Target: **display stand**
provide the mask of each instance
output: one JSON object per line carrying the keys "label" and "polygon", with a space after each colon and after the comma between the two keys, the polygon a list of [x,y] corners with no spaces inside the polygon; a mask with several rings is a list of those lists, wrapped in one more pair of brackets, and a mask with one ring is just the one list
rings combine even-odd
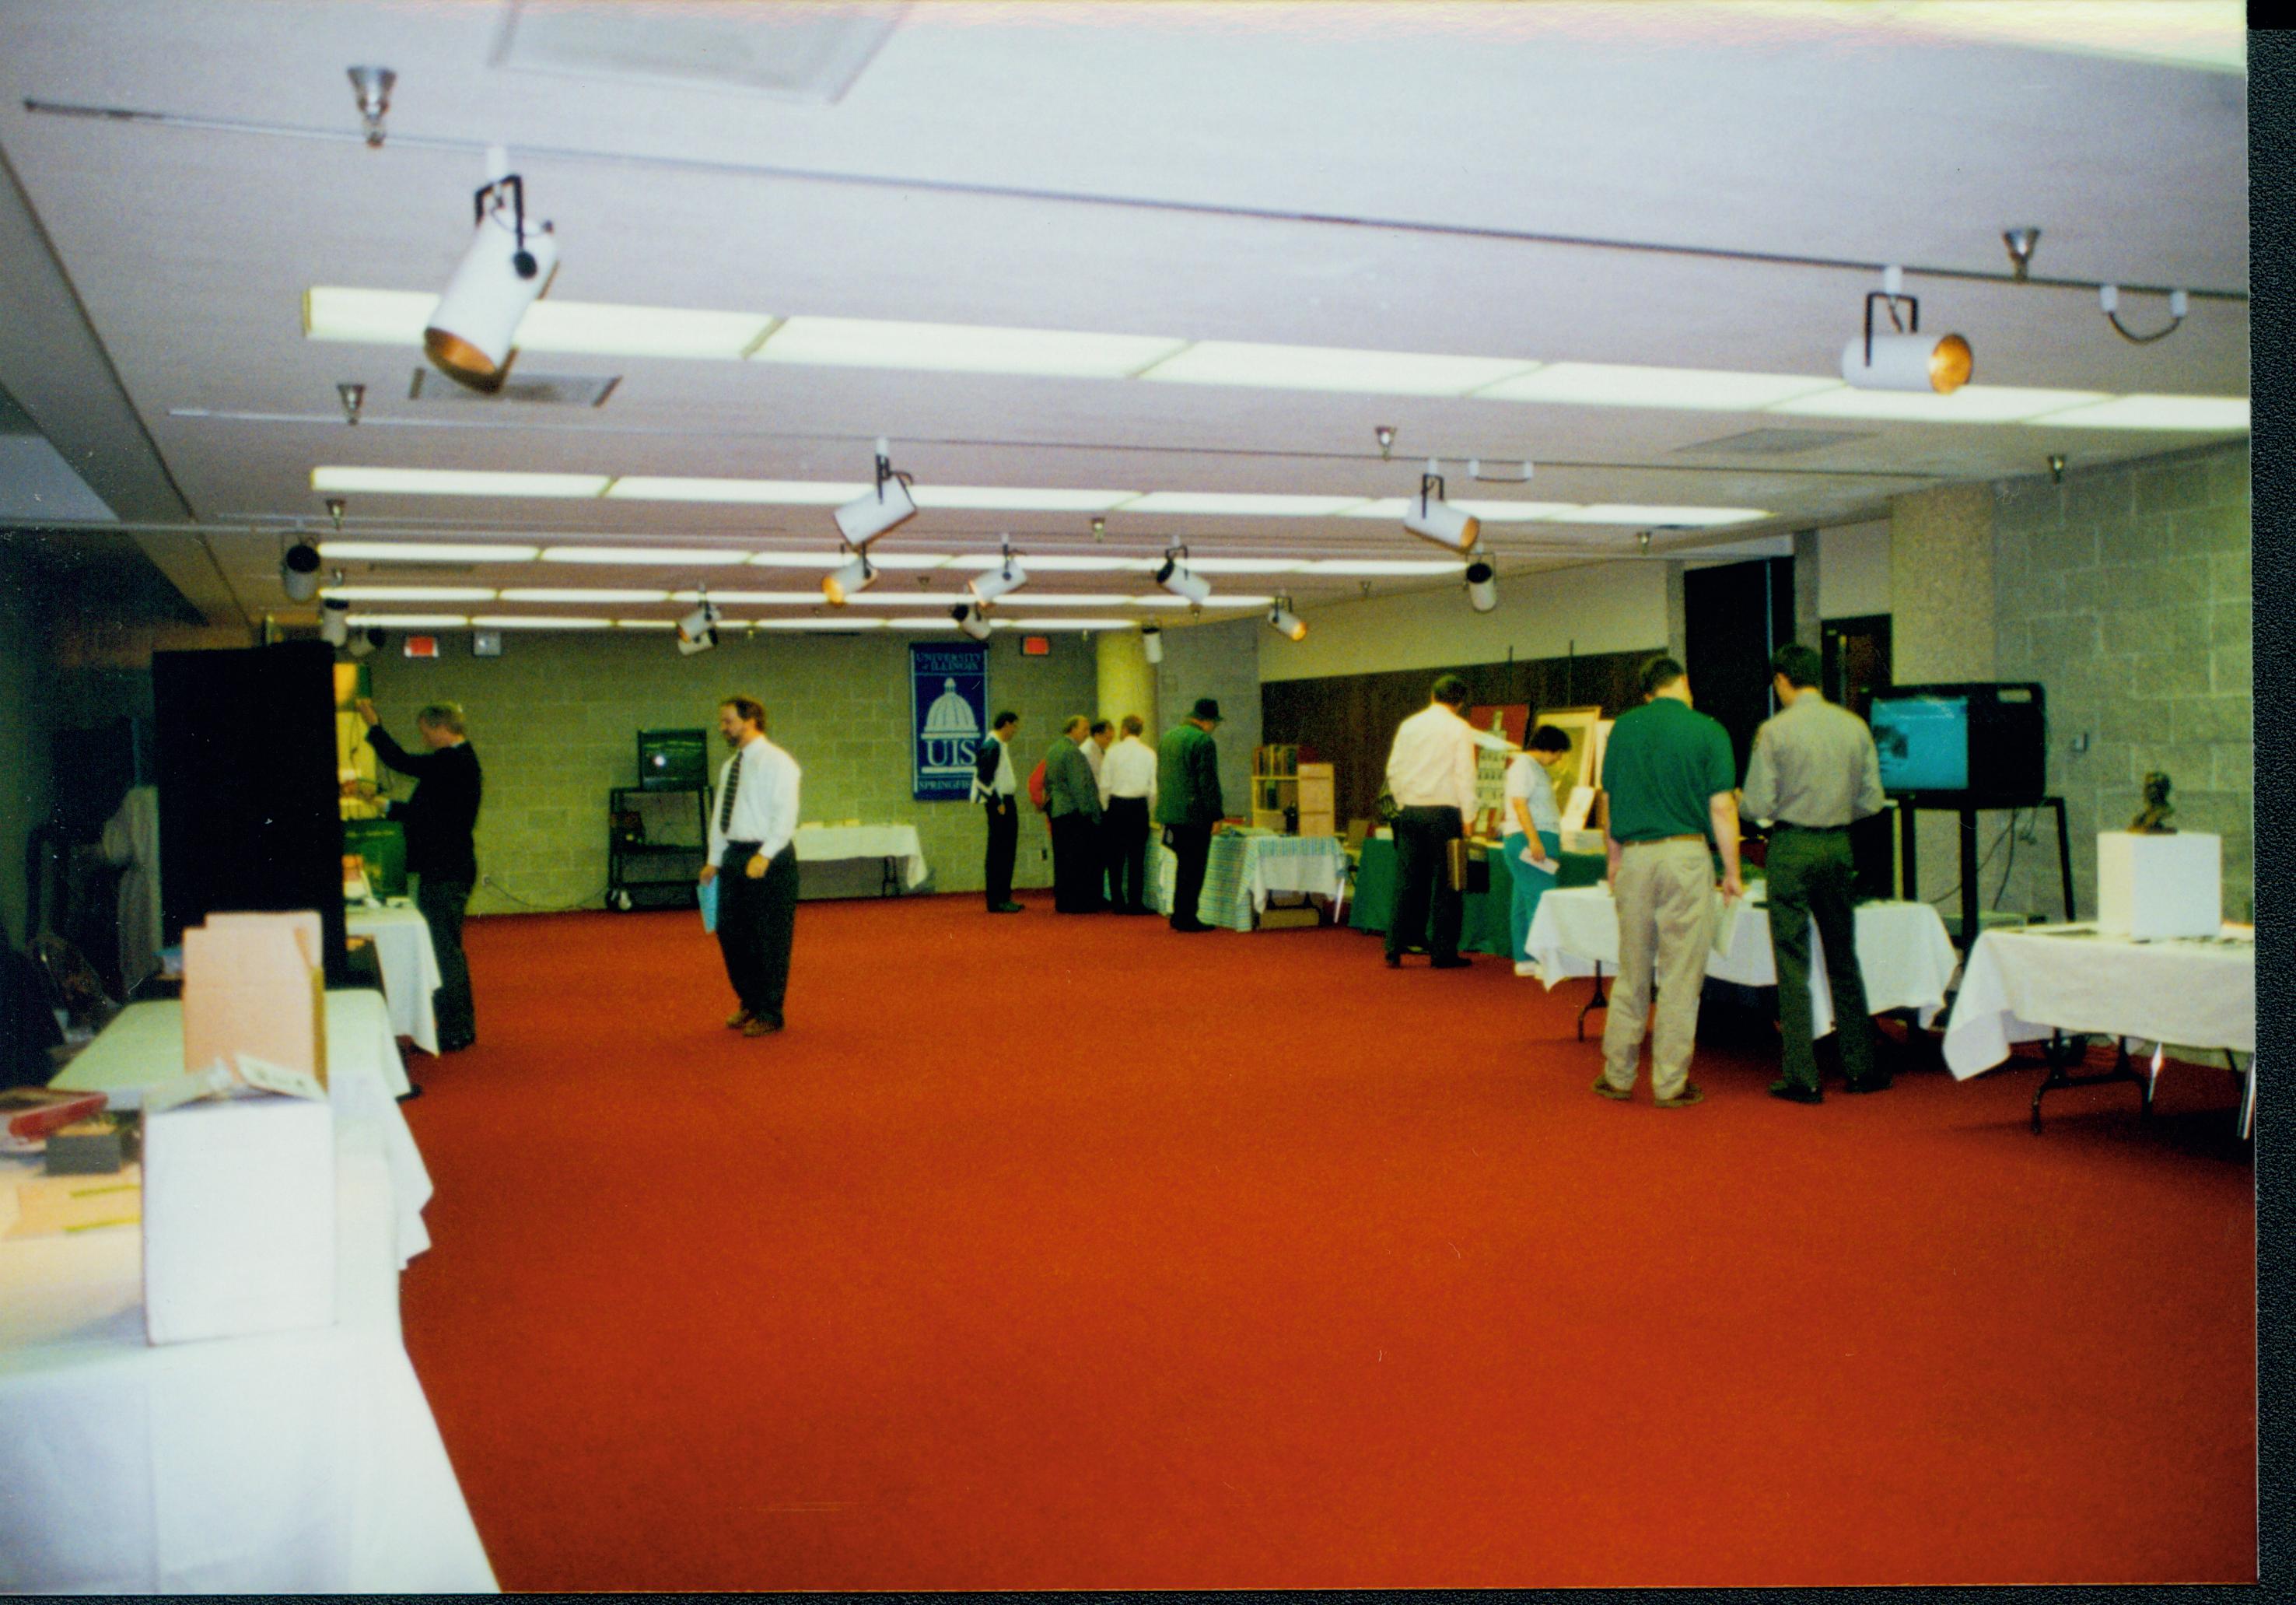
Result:
{"label": "display stand", "polygon": [[1900,894],[1907,901],[1920,901],[1917,869],[1917,814],[1922,811],[1948,811],[1958,814],[1962,917],[1959,946],[1964,956],[1972,950],[1980,932],[1980,897],[1978,882],[1977,815],[1981,811],[2000,811],[2037,806],[2055,811],[2064,920],[2073,920],[2075,905],[2066,808],[2062,797],[2048,796],[2033,804],[1950,806],[1922,803],[1905,797],[1898,800],[1900,835]]}
{"label": "display stand", "polygon": [[707,794],[700,790],[624,787],[610,792],[607,907],[627,911],[639,905],[695,907],[700,872],[708,860]]}

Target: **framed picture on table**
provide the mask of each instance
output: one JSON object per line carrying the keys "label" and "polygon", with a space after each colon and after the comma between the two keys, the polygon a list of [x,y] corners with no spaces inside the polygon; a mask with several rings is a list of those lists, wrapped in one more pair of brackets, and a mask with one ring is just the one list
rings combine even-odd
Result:
{"label": "framed picture on table", "polygon": [[1549,771],[1557,803],[1567,802],[1577,786],[1598,786],[1597,728],[1603,723],[1601,706],[1581,707],[1542,710],[1532,726],[1553,725],[1571,738],[1570,753]]}

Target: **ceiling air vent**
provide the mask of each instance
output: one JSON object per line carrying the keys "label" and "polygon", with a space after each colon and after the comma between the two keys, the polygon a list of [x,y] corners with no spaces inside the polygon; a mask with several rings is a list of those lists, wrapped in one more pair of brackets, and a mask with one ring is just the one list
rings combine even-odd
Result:
{"label": "ceiling air vent", "polygon": [[757,92],[790,99],[834,103],[843,95],[898,23],[906,4],[819,0],[814,4],[752,6],[630,4],[625,0],[517,0],[493,62],[500,69],[656,84],[676,87]]}
{"label": "ceiling air vent", "polygon": [[1800,454],[1827,447],[1874,437],[1866,432],[1827,430],[1764,428],[1678,448],[1676,454],[1710,454],[1751,456],[1778,456]]}
{"label": "ceiling air vent", "polygon": [[620,375],[604,376],[556,375],[514,372],[493,391],[480,391],[456,382],[427,366],[414,369],[408,399],[418,401],[492,404],[511,403],[524,405],[593,408],[602,406],[619,383]]}

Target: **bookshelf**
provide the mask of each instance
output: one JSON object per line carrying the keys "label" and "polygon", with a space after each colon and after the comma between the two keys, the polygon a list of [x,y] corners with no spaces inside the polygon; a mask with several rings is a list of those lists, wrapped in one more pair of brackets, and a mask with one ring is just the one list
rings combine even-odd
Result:
{"label": "bookshelf", "polygon": [[1296,745],[1267,745],[1255,749],[1251,786],[1250,821],[1254,827],[1279,834],[1308,836],[1336,835],[1334,765],[1326,762],[1300,761]]}

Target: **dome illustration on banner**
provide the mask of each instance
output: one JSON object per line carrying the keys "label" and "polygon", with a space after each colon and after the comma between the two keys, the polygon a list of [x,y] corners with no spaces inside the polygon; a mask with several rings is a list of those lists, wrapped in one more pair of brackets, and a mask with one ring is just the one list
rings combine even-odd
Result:
{"label": "dome illustration on banner", "polygon": [[939,737],[974,737],[981,733],[979,720],[968,701],[957,692],[955,679],[944,679],[944,692],[930,705],[922,735],[928,739]]}

